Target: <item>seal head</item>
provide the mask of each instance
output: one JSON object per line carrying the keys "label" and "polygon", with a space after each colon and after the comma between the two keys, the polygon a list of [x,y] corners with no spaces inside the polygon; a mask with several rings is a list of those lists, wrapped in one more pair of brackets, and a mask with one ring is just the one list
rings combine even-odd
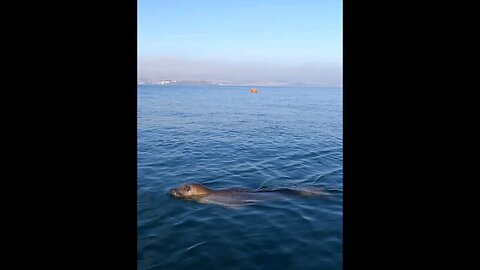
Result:
{"label": "seal head", "polygon": [[211,190],[204,186],[200,184],[196,183],[189,183],[191,184],[187,184],[180,186],[181,187],[171,189],[170,192],[171,195],[178,198],[189,199],[193,199],[202,197],[208,195],[212,193],[212,190]]}

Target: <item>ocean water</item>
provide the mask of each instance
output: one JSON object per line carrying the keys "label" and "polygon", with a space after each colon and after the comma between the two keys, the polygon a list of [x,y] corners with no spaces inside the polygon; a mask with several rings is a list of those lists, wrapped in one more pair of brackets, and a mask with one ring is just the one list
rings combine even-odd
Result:
{"label": "ocean water", "polygon": [[[138,85],[138,269],[342,269],[342,101],[342,88],[259,87],[257,94],[251,94],[248,87],[159,85]],[[285,197],[278,200],[235,208],[204,204],[176,199],[168,195],[168,189],[190,182],[198,182],[215,189],[232,187],[257,188],[291,188],[320,187],[331,192],[329,197]]]}

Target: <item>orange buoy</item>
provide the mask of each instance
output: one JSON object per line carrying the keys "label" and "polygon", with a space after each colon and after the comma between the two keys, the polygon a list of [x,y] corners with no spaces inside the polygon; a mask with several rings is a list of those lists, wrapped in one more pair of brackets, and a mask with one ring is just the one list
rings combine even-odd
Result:
{"label": "orange buoy", "polygon": [[253,88],[249,91],[252,93],[257,93],[257,89],[255,88]]}

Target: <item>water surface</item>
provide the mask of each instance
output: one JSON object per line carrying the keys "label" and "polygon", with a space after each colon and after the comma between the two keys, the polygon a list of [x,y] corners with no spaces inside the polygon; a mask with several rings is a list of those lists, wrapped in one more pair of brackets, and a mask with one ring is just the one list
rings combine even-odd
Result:
{"label": "water surface", "polygon": [[[337,88],[258,87],[259,94],[251,94],[248,87],[162,85],[154,86],[138,85],[138,269],[342,269],[342,91]],[[174,199],[167,194],[168,189],[189,182],[199,182],[211,188],[243,187],[255,189],[261,187],[271,188],[322,187],[334,194],[328,198],[286,197],[280,200],[237,208],[208,205]]]}

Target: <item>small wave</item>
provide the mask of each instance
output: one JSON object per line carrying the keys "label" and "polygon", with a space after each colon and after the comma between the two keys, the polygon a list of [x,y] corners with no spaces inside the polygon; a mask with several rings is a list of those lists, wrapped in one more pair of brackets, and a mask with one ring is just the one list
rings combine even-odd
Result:
{"label": "small wave", "polygon": [[206,241],[202,242],[201,242],[191,246],[187,248],[186,247],[186,251],[192,250],[193,249],[197,247],[206,243],[208,242]]}

